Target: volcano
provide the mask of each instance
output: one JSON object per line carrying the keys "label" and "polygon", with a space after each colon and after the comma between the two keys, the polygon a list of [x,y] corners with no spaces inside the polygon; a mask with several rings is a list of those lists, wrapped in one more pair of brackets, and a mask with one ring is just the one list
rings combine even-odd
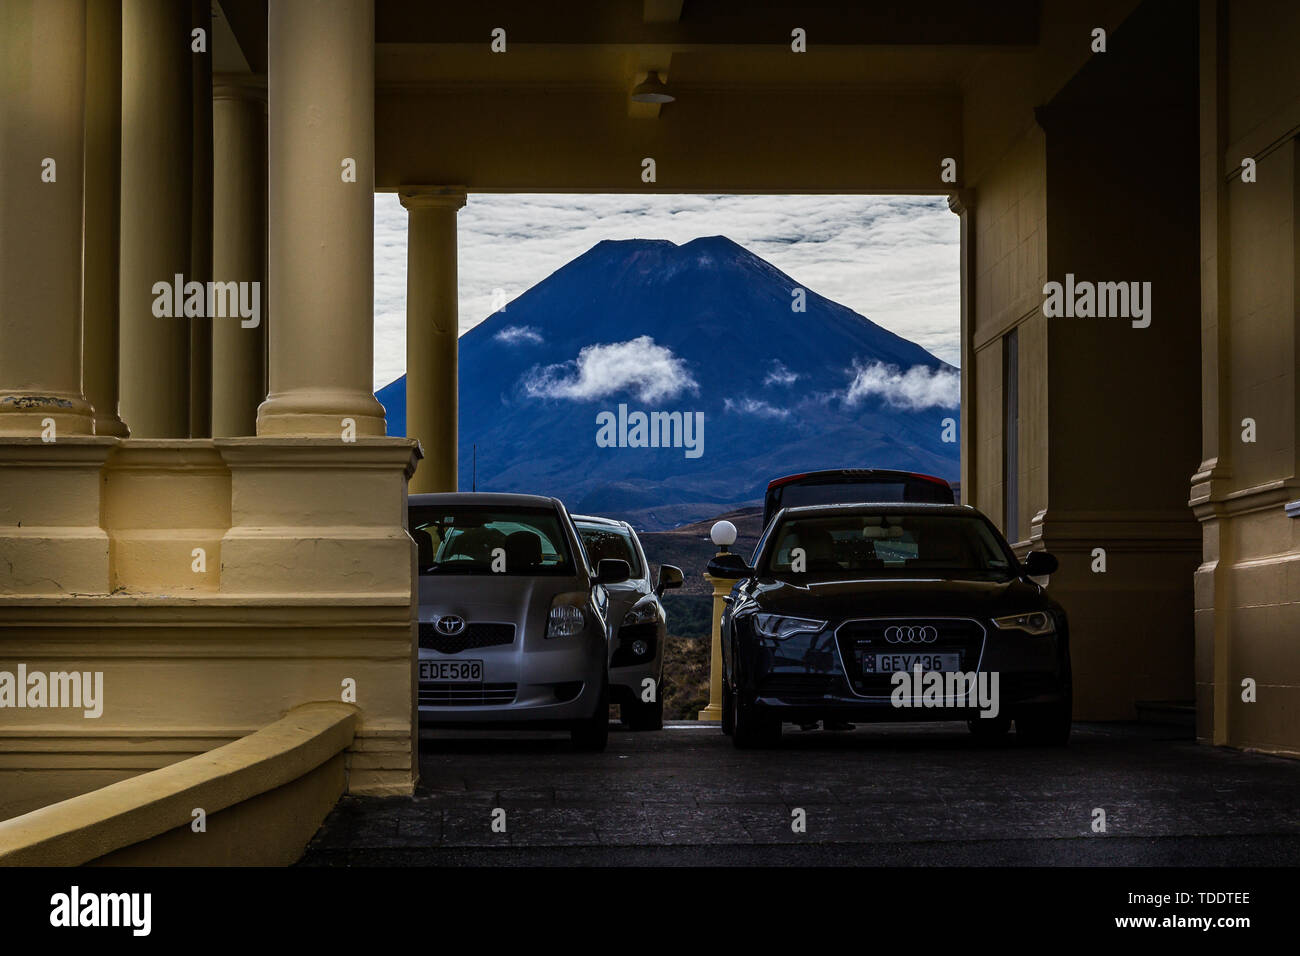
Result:
{"label": "volcano", "polygon": [[[646,530],[665,529],[760,501],[768,480],[780,475],[831,467],[874,467],[926,472],[954,481],[958,476],[958,371],[921,347],[818,294],[729,239],[714,235],[679,244],[664,240],[601,241],[459,338],[459,477],[461,489],[547,494],[562,498],[573,512],[623,517]],[[379,390],[391,434],[405,433],[405,377]]]}

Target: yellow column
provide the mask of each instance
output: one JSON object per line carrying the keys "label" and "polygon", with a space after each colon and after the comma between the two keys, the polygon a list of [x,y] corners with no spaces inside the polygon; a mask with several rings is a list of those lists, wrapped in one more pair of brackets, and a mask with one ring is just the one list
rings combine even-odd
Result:
{"label": "yellow column", "polygon": [[457,246],[456,213],[466,202],[466,192],[460,186],[401,193],[400,200],[408,212],[406,435],[420,440],[425,455],[409,485],[412,493],[457,491],[458,344]]}
{"label": "yellow column", "polygon": [[100,523],[101,466],[117,439],[93,436],[94,412],[82,393],[82,255],[86,0],[6,0],[0,4],[0,594],[51,598],[108,591],[108,539]]}
{"label": "yellow column", "polygon": [[217,438],[255,435],[257,408],[266,397],[265,345],[267,328],[265,266],[267,226],[266,217],[266,99],[265,76],[219,74],[214,83],[214,230],[213,265],[215,282],[258,282],[259,299],[255,318],[227,317],[212,320],[212,431]]}
{"label": "yellow column", "polygon": [[83,379],[86,397],[95,409],[95,434],[127,437],[128,430],[119,415],[119,223],[121,88],[121,0],[89,0],[87,7],[84,204],[85,209],[82,306],[83,310]]}
{"label": "yellow column", "polygon": [[176,274],[188,281],[191,262],[193,111],[190,18],[190,5],[172,0],[124,0],[122,26],[121,240],[120,255],[121,411],[135,438],[184,438],[190,435],[190,320],[176,312],[173,294],[157,306],[162,315],[155,315],[156,283],[173,286]]}
{"label": "yellow column", "polygon": [[724,598],[729,595],[736,579],[724,578],[703,574],[712,586],[713,590],[710,678],[710,697],[708,706],[698,714],[698,720],[722,720],[722,669],[721,646],[721,617],[725,607]]}
{"label": "yellow column", "polygon": [[384,410],[373,394],[374,16],[373,0],[277,0],[268,7],[268,128],[269,311],[275,318],[268,331],[269,396],[258,411],[258,435],[335,436],[382,436],[385,432]]}
{"label": "yellow column", "polygon": [[[191,0],[191,29],[202,28],[207,38],[206,50],[191,53],[193,104],[192,209],[190,279],[205,284],[213,278],[213,86],[211,32],[212,17],[210,0]],[[212,437],[212,352],[213,318],[206,314],[190,319],[190,438]]]}
{"label": "yellow column", "polygon": [[1245,619],[1234,613],[1234,569],[1238,556],[1237,514],[1226,503],[1231,492],[1236,431],[1232,413],[1232,264],[1227,253],[1231,245],[1228,151],[1226,33],[1230,9],[1212,2],[1200,3],[1200,91],[1201,331],[1202,461],[1190,481],[1190,503],[1202,529],[1202,561],[1194,576],[1196,733],[1199,741],[1222,746],[1232,742],[1233,683],[1232,641]]}
{"label": "yellow column", "polygon": [[961,367],[959,420],[960,430],[960,503],[976,501],[976,457],[978,453],[974,415],[975,397],[978,393],[975,377],[977,364],[975,358],[975,250],[976,235],[973,228],[975,194],[973,189],[961,189],[949,195],[948,204],[951,211],[959,216],[960,256],[960,302]]}
{"label": "yellow column", "polygon": [[8,0],[0,6],[0,193],[0,435],[58,437],[93,433],[93,410],[82,394],[81,324],[81,243],[86,10],[84,0]]}

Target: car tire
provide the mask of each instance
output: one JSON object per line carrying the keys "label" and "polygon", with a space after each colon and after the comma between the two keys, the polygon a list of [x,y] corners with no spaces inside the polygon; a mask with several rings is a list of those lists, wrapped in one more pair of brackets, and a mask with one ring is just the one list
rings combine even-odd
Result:
{"label": "car tire", "polygon": [[1012,721],[1009,715],[1000,714],[996,717],[990,718],[977,717],[969,719],[967,723],[970,732],[977,740],[990,742],[1005,737],[1010,729]]}
{"label": "car tire", "polygon": [[1072,703],[1068,695],[1064,701],[1056,704],[1027,707],[1015,715],[1016,736],[1028,744],[1038,746],[1066,746],[1070,735],[1072,723]]}
{"label": "car tire", "polygon": [[609,727],[609,709],[608,678],[602,681],[601,690],[592,716],[571,729],[571,740],[576,750],[587,752],[603,752],[607,747]]}
{"label": "car tire", "polygon": [[741,693],[732,693],[733,711],[733,744],[740,749],[768,748],[776,745],[780,739],[782,728],[781,722],[778,716],[768,713],[758,704],[744,702]]}
{"label": "car tire", "polygon": [[722,683],[721,720],[721,729],[725,736],[733,736],[735,727],[735,718],[732,692],[724,679]]}
{"label": "car tire", "polygon": [[663,729],[663,700],[656,692],[656,700],[652,702],[644,702],[638,699],[623,703],[620,709],[623,721],[631,731],[655,731]]}

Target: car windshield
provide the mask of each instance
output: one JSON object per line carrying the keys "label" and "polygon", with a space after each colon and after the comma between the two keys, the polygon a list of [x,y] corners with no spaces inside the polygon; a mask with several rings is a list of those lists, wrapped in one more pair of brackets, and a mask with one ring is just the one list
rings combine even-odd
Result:
{"label": "car windshield", "polygon": [[629,564],[632,578],[640,578],[642,573],[636,548],[628,531],[617,527],[577,524],[577,530],[588,556],[590,566],[596,569],[601,559],[621,559]]}
{"label": "car windshield", "polygon": [[558,515],[554,510],[546,508],[506,508],[455,505],[451,506],[411,508],[410,532],[417,544],[420,575],[432,575],[454,573],[519,575],[574,574],[574,566]]}
{"label": "car windshield", "polygon": [[1016,567],[1015,557],[988,523],[975,516],[956,515],[860,513],[807,516],[792,516],[782,521],[771,536],[760,572],[772,575],[855,576],[883,576],[959,572],[1000,577],[1011,577]]}

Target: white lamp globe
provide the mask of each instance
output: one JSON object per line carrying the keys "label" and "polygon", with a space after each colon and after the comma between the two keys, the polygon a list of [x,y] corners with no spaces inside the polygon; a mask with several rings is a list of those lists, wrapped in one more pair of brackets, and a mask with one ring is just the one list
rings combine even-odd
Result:
{"label": "white lamp globe", "polygon": [[714,544],[724,549],[734,544],[737,538],[737,529],[730,521],[720,520],[712,526],[710,534],[711,539]]}

